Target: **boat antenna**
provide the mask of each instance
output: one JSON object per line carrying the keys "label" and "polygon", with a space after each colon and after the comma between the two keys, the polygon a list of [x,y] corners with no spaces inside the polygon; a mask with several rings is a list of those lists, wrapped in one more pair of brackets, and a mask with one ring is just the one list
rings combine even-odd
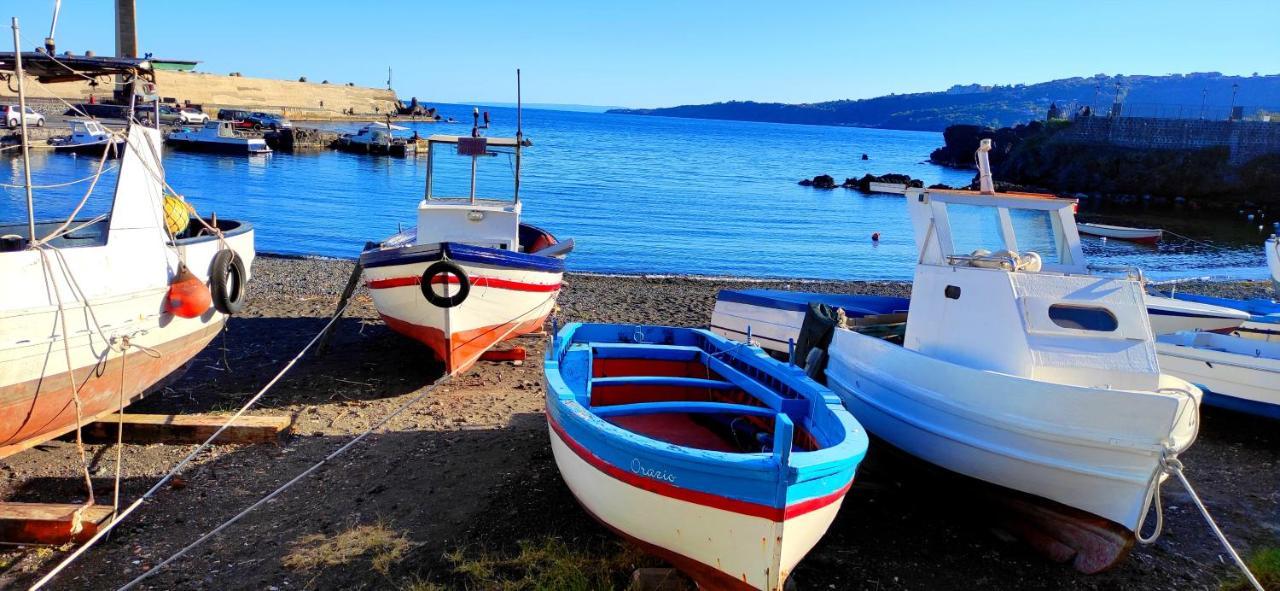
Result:
{"label": "boat antenna", "polygon": [[29,141],[27,125],[27,117],[26,98],[22,60],[22,53],[20,47],[20,32],[19,21],[18,17],[12,17],[12,26],[15,58],[14,65],[14,75],[17,80],[17,91],[19,102],[19,119],[21,126],[21,152],[23,161],[24,183],[30,242],[33,246],[37,240],[34,217]]}
{"label": "boat antenna", "polygon": [[992,141],[989,137],[981,140],[976,156],[979,173],[979,185],[980,193],[986,195],[992,195],[995,193],[991,169],[988,154],[992,147]]}
{"label": "boat antenna", "polygon": [[48,54],[52,56],[55,52],[55,44],[54,37],[60,11],[61,0],[55,0],[52,20],[49,34],[45,41],[45,47]]}
{"label": "boat antenna", "polygon": [[517,79],[517,124],[515,154],[515,159],[514,202],[519,203],[520,178],[521,166],[521,150],[523,141],[522,126],[522,107],[521,84],[521,73],[518,67],[516,71]]}

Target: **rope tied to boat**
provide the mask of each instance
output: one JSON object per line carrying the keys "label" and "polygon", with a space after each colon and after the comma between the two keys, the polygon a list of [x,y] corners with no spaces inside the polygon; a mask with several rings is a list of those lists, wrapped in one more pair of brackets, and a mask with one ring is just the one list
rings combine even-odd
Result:
{"label": "rope tied to boat", "polygon": [[1164,472],[1174,476],[1178,479],[1197,507],[1205,521],[1246,579],[1258,591],[1264,591],[1264,589],[1217,524],[1185,475],[1181,461],[1175,457],[1162,456],[1161,461]]}

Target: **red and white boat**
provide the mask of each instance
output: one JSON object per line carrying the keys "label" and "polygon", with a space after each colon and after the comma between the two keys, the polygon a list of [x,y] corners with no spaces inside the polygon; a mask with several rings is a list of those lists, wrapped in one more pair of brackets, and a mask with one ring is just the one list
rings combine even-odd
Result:
{"label": "red and white boat", "polygon": [[[540,331],[560,291],[565,256],[573,249],[572,239],[561,243],[547,231],[520,222],[519,178],[521,149],[529,144],[518,131],[515,138],[481,137],[481,127],[477,122],[471,136],[433,135],[427,138],[428,150],[425,197],[418,207],[418,224],[366,249],[360,258],[376,309],[390,328],[427,345],[443,363],[446,374],[466,371],[493,345],[526,333]],[[514,188],[511,199],[482,199],[476,197],[476,166],[478,158],[507,150],[515,156]],[[469,197],[451,198],[432,195],[434,163],[437,152],[452,148],[471,159],[471,185]]]}
{"label": "red and white boat", "polygon": [[[251,225],[223,219],[202,222],[189,217],[179,197],[164,194],[160,130],[134,123],[129,126],[109,213],[97,217],[39,221],[29,181],[26,222],[0,223],[0,272],[5,292],[0,301],[0,459],[72,431],[103,416],[118,411],[179,373],[218,333],[229,316],[240,309],[254,254],[254,235]],[[151,65],[146,59],[83,57],[52,60],[44,53],[23,53],[26,77],[59,80],[69,71],[153,81]],[[0,53],[0,69],[9,69],[14,53]],[[19,84],[20,102],[26,94]]]}
{"label": "red and white boat", "polygon": [[1161,239],[1163,231],[1159,229],[1135,228],[1103,224],[1085,223],[1078,223],[1077,227],[1080,234],[1084,234],[1128,241],[1147,244],[1155,244]]}

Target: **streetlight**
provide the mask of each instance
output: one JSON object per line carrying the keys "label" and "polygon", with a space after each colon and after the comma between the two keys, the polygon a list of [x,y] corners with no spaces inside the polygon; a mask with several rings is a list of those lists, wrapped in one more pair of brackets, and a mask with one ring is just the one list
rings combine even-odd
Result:
{"label": "streetlight", "polygon": [[1236,102],[1239,84],[1237,83],[1233,83],[1232,90],[1231,108],[1229,112],[1229,120],[1234,120],[1235,113],[1234,109]]}

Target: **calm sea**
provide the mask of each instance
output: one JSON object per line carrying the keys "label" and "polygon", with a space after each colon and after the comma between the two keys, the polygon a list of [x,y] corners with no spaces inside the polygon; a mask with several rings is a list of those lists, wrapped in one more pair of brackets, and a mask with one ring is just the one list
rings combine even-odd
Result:
{"label": "calm sea", "polygon": [[[568,260],[571,270],[587,272],[849,279],[910,279],[916,254],[902,197],[866,196],[850,190],[819,190],[797,186],[797,180],[827,172],[838,179],[897,171],[932,183],[965,184],[973,174],[927,164],[929,152],[943,143],[939,133],[629,116],[529,109],[524,111],[524,129],[534,146],[525,152],[523,194],[525,220],[576,240],[578,247]],[[423,193],[424,160],[358,156],[330,151],[249,158],[166,151],[168,181],[194,203],[200,213],[251,221],[257,228],[257,248],[263,252],[354,258],[366,240],[379,240],[414,222],[414,210]],[[1172,239],[1156,248],[1086,239],[1086,252],[1097,262],[1138,265],[1157,278],[1205,276],[1259,277],[1265,274],[1260,235],[1256,231],[1209,246]],[[82,178],[92,172],[92,159],[44,153],[34,157],[36,184],[54,184]],[[0,159],[0,221],[24,220],[20,159],[4,157]],[[479,175],[481,196],[509,196],[513,162],[503,155],[481,160]],[[443,152],[437,156],[437,193],[466,194],[470,160]],[[38,191],[36,213],[43,220],[66,215],[86,184]],[[515,109],[492,108],[493,136],[514,134]],[[88,213],[106,212],[114,180],[109,178],[96,191]],[[469,124],[410,124],[421,133],[468,133]],[[470,106],[442,105],[442,114],[470,122]],[[879,231],[878,245],[869,237]]]}

